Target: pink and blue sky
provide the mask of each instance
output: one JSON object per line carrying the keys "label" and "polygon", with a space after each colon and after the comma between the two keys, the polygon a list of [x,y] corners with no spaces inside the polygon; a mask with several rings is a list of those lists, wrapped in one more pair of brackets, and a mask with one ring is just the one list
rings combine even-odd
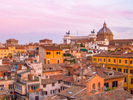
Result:
{"label": "pink and blue sky", "polygon": [[39,42],[40,39],[49,38],[47,39],[52,39],[54,43],[61,43],[63,37],[68,30],[70,30],[71,35],[77,35],[77,31],[79,36],[81,35],[85,36],[89,34],[94,28],[97,33],[101,27],[102,28],[104,21],[107,23],[107,27],[110,28],[114,35],[115,40],[117,37],[118,39],[123,38],[127,39],[128,38],[133,38],[133,1],[131,0],[1,0],[0,3],[0,42],[5,43],[6,39],[13,38],[18,39],[20,44],[23,44],[31,42]]}

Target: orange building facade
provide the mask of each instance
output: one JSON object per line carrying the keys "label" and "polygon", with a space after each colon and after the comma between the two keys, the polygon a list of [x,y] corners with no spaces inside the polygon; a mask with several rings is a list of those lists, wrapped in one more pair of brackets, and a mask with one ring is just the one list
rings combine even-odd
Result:
{"label": "orange building facade", "polygon": [[44,64],[56,64],[63,63],[63,59],[64,61],[63,56],[63,50],[57,47],[51,46],[43,47],[45,46],[40,46],[39,49],[39,61]]}

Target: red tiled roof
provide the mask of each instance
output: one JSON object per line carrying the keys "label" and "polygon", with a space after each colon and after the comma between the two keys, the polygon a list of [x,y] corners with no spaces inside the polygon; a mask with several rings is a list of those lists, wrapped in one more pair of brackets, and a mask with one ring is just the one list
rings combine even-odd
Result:
{"label": "red tiled roof", "polygon": [[58,94],[61,96],[70,97],[72,96],[78,92],[87,88],[83,86],[71,86],[71,87],[66,89]]}
{"label": "red tiled roof", "polygon": [[131,94],[126,91],[122,89],[115,89],[117,90],[112,90],[110,91],[97,94],[84,97],[85,98],[79,98],[83,100],[89,99],[87,100],[95,100],[93,99],[98,100],[123,100],[132,99],[133,97]]}
{"label": "red tiled roof", "polygon": [[50,84],[55,83],[57,82],[52,79],[42,79],[41,82],[42,86],[44,84]]}
{"label": "red tiled roof", "polygon": [[63,80],[65,76],[61,74],[59,75],[52,75],[51,78],[57,81],[59,80]]}
{"label": "red tiled roof", "polygon": [[42,47],[46,50],[64,50],[60,48],[61,47],[49,46],[40,46]]}
{"label": "red tiled roof", "polygon": [[4,47],[0,47],[0,49],[7,49],[9,48]]}
{"label": "red tiled roof", "polygon": [[65,81],[70,82],[74,81],[73,77],[69,76],[70,77],[66,77],[65,79],[62,80]]}

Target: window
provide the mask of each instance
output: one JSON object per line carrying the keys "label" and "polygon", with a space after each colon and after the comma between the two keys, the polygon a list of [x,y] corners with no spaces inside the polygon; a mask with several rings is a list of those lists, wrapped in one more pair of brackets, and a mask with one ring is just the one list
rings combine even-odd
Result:
{"label": "window", "polygon": [[52,90],[50,90],[50,94],[52,94]]}
{"label": "window", "polygon": [[125,82],[127,82],[127,78],[125,76],[124,81]]}
{"label": "window", "polygon": [[47,64],[50,64],[50,60],[47,60]]}
{"label": "window", "polygon": [[113,81],[112,83],[112,87],[117,87],[118,85],[118,81]]}
{"label": "window", "polygon": [[34,90],[35,90],[35,86],[31,86],[31,89]]}
{"label": "window", "polygon": [[133,89],[130,89],[130,92],[133,96]]}
{"label": "window", "polygon": [[99,62],[101,62],[101,58],[99,58]]}
{"label": "window", "polygon": [[47,55],[50,55],[50,52],[46,52]]}
{"label": "window", "polygon": [[43,87],[44,89],[46,86],[46,84],[44,84]]}
{"label": "window", "polygon": [[55,91],[53,89],[53,95]]}
{"label": "window", "polygon": [[117,71],[122,72],[122,69],[120,68],[117,69],[119,70]]}
{"label": "window", "polygon": [[109,87],[109,83],[104,83],[104,86]]}
{"label": "window", "polygon": [[52,83],[52,86],[55,86],[55,83]]}
{"label": "window", "polygon": [[54,90],[50,90],[50,94],[54,94],[55,91]]}
{"label": "window", "polygon": [[127,64],[127,60],[125,60],[125,64]]}
{"label": "window", "polygon": [[109,66],[108,69],[111,69]]}
{"label": "window", "polygon": [[128,69],[124,69],[124,73],[128,73]]}
{"label": "window", "polygon": [[61,82],[61,80],[58,80],[58,84],[62,83]]}
{"label": "window", "polygon": [[133,78],[131,78],[131,84],[133,84]]}
{"label": "window", "polygon": [[124,90],[127,91],[127,87],[124,87]]}
{"label": "window", "polygon": [[57,61],[58,65],[60,62],[60,60],[58,58]]}
{"label": "window", "polygon": [[98,84],[98,90],[100,90],[100,81]]}
{"label": "window", "polygon": [[133,64],[133,60],[130,60],[130,64]]}
{"label": "window", "polygon": [[114,59],[114,63],[116,63],[116,59]]}
{"label": "window", "polygon": [[121,59],[119,59],[119,63],[121,63]]}
{"label": "window", "polygon": [[71,53],[73,53],[73,50],[71,50]]}
{"label": "window", "polygon": [[9,84],[9,89],[13,89],[13,84]]}
{"label": "window", "polygon": [[60,55],[60,52],[56,52],[57,55]]}
{"label": "window", "polygon": [[104,61],[105,62],[106,62],[105,58]]}
{"label": "window", "polygon": [[95,84],[94,82],[92,88],[95,89]]}
{"label": "window", "polygon": [[113,68],[113,70],[116,70],[116,68]]}
{"label": "window", "polygon": [[96,61],[96,58],[94,58],[94,61]]}
{"label": "window", "polygon": [[47,77],[49,76],[45,75],[46,78],[49,78]]}
{"label": "window", "polygon": [[130,70],[130,74],[133,75],[133,70]]}
{"label": "window", "polygon": [[110,59],[108,59],[108,62],[110,62]]}
{"label": "window", "polygon": [[41,95],[47,95],[47,91],[43,91],[43,94]]}
{"label": "window", "polygon": [[61,86],[61,90],[64,90],[64,87]]}

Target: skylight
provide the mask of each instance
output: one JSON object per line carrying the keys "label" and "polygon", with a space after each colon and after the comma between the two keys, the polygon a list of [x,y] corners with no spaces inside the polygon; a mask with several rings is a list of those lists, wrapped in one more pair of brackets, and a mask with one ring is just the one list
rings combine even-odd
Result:
{"label": "skylight", "polygon": [[70,94],[72,94],[72,92],[67,93]]}

